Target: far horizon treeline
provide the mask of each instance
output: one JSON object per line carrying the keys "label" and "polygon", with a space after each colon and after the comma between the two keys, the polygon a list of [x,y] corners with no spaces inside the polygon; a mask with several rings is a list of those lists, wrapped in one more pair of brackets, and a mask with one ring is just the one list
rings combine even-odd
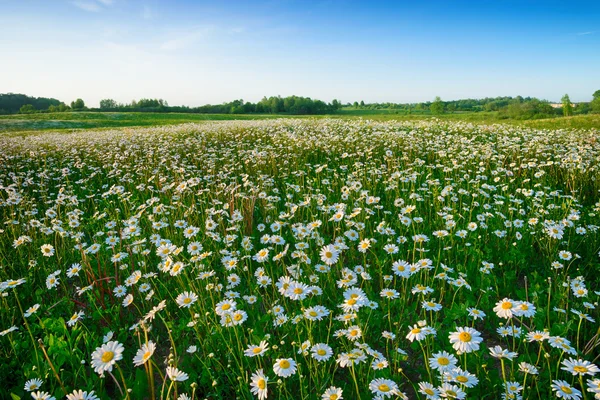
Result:
{"label": "far horizon treeline", "polygon": [[342,109],[351,110],[364,110],[366,114],[370,110],[387,110],[391,113],[400,114],[423,114],[430,113],[435,115],[459,112],[496,112],[499,118],[524,119],[546,118],[561,115],[566,116],[591,113],[600,113],[600,89],[593,93],[593,101],[572,104],[567,93],[563,96],[560,103],[552,103],[532,97],[502,97],[443,101],[438,97],[432,102],[410,103],[364,103],[364,101],[343,104],[335,98],[330,104],[320,100],[297,96],[282,97],[278,96],[265,97],[257,103],[245,102],[241,99],[226,103],[215,105],[209,104],[197,107],[179,106],[170,106],[165,99],[141,99],[127,104],[119,103],[112,99],[101,99],[99,108],[88,108],[82,99],[75,100],[69,105],[54,98],[32,97],[26,95],[9,93],[0,95],[0,114],[19,114],[78,111],[115,112],[163,112],[186,113],[227,114],[283,114],[302,115],[335,114]]}

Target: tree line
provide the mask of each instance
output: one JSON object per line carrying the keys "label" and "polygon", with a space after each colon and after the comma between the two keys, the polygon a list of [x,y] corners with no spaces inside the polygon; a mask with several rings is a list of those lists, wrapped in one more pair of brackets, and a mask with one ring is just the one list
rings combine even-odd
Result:
{"label": "tree line", "polygon": [[99,108],[88,108],[82,99],[76,99],[68,105],[54,98],[32,97],[21,94],[0,94],[0,114],[79,111],[122,112],[166,112],[189,113],[226,114],[286,114],[303,115],[332,114],[341,109],[378,110],[388,110],[394,112],[439,114],[461,112],[497,112],[499,118],[522,119],[547,118],[562,115],[568,116],[593,112],[600,113],[600,90],[596,90],[591,102],[572,104],[567,94],[562,97],[560,107],[553,107],[550,102],[532,97],[501,97],[477,99],[466,99],[443,101],[437,96],[432,102],[410,103],[370,103],[366,105],[364,101],[344,104],[336,99],[329,103],[308,97],[294,96],[283,97],[278,96],[264,97],[257,103],[246,102],[242,99],[215,105],[210,104],[194,107],[169,105],[167,101],[162,99],[142,99],[128,103],[120,103],[112,99],[101,99]]}

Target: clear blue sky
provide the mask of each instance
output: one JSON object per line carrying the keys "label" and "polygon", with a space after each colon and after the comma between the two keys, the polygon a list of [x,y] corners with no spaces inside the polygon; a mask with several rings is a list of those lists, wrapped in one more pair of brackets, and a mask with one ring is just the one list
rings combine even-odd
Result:
{"label": "clear blue sky", "polygon": [[483,1],[309,1],[277,0],[266,1],[96,0],[0,0],[0,91],[52,97],[69,102],[80,96],[91,106],[97,106],[101,98],[112,98],[122,103],[141,98],[164,98],[171,104],[201,105],[239,99],[256,102],[265,95],[302,95],[329,101],[336,97],[343,102],[417,102],[431,100],[437,95],[447,99],[524,95],[557,101],[567,92],[573,101],[587,101],[600,86],[600,1],[519,1],[505,0]]}

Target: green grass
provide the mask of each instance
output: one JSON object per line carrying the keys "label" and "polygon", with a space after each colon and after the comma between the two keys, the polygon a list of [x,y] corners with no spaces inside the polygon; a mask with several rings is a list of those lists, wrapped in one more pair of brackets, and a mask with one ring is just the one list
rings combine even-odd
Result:
{"label": "green grass", "polygon": [[379,121],[411,121],[435,119],[443,121],[459,121],[477,124],[494,124],[498,123],[542,129],[600,129],[600,115],[596,114],[523,121],[519,120],[501,119],[497,112],[461,112],[439,115],[433,115],[428,112],[423,112],[408,114],[400,110],[378,110],[342,109],[338,113],[331,115],[308,116],[260,114],[200,114],[180,113],[98,112],[78,112],[60,113],[24,114],[0,116],[0,132],[57,131],[80,129],[91,129],[142,126],[160,126],[196,122],[223,120],[258,120],[280,118],[328,118],[355,119],[360,118]]}

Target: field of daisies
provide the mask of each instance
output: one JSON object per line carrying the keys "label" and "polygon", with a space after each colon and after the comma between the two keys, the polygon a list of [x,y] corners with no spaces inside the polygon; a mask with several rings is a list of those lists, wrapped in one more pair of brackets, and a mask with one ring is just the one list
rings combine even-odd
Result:
{"label": "field of daisies", "polygon": [[292,119],[271,121],[216,122],[163,127],[0,136],[0,398],[5,399],[468,399],[600,399],[600,338],[598,302],[600,287],[600,131],[531,130],[512,126],[477,126],[464,123]]}

